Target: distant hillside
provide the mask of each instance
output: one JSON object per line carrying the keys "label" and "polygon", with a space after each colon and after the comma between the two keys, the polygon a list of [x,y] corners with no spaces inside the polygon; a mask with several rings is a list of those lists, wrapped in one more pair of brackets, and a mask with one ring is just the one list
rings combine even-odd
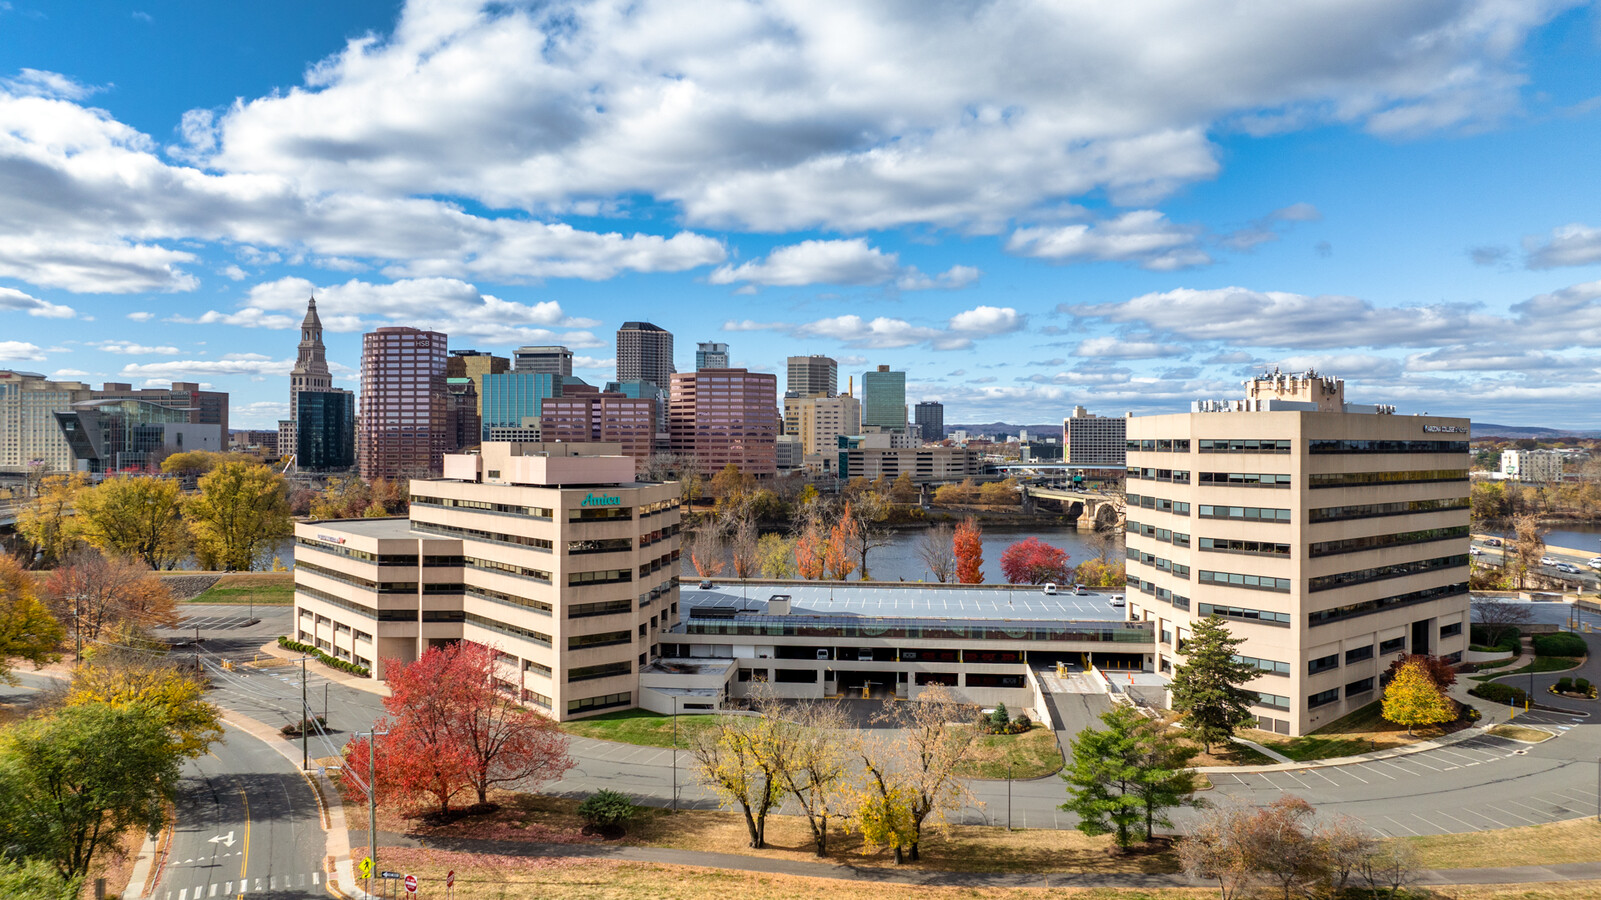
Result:
{"label": "distant hillside", "polygon": [[1587,430],[1567,430],[1528,426],[1515,426],[1475,422],[1472,425],[1471,437],[1475,439],[1490,437],[1504,437],[1514,439],[1554,440],[1560,438],[1592,438],[1601,437],[1601,431]]}

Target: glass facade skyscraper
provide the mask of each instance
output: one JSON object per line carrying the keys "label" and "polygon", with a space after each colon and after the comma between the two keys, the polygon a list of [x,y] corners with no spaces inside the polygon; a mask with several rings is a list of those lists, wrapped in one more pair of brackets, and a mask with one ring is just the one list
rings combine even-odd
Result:
{"label": "glass facade skyscraper", "polygon": [[891,371],[887,365],[881,365],[874,371],[863,374],[863,391],[864,395],[862,425],[903,429],[907,424],[906,395],[905,387],[906,376],[904,371]]}
{"label": "glass facade skyscraper", "polygon": [[356,457],[354,436],[356,403],[353,393],[343,390],[303,391],[297,394],[296,422],[298,467],[305,470],[324,471],[349,469],[355,465]]}
{"label": "glass facade skyscraper", "polygon": [[525,418],[539,419],[542,412],[542,400],[562,396],[562,376],[544,372],[510,372],[483,376],[482,417],[483,440],[488,440],[488,429],[495,427],[517,427],[522,425]]}

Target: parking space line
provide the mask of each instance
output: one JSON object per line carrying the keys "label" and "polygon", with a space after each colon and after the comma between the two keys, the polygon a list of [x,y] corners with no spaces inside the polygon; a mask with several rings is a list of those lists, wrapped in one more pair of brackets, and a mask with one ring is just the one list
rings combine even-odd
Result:
{"label": "parking space line", "polygon": [[1438,828],[1435,823],[1415,813],[1408,813],[1411,817],[1417,819],[1424,824],[1426,831],[1420,833],[1429,834],[1451,833]]}
{"label": "parking space line", "polygon": [[1544,810],[1538,809],[1522,802],[1517,800],[1508,799],[1503,802],[1521,807],[1543,818],[1536,820],[1537,823],[1547,821],[1544,817]]}
{"label": "parking space line", "polygon": [[1338,782],[1326,775],[1319,768],[1312,768],[1307,770],[1310,774],[1314,774],[1328,782],[1336,787],[1340,786]]}
{"label": "parking space line", "polygon": [[1450,814],[1442,810],[1437,810],[1434,814],[1445,818],[1450,819],[1461,824],[1471,831],[1476,831],[1481,830],[1481,828],[1458,817]]}
{"label": "parking space line", "polygon": [[1349,776],[1364,784],[1370,783],[1351,770],[1356,766],[1344,766],[1342,767],[1336,767],[1336,771],[1340,774]]}
{"label": "parking space line", "polygon": [[[1537,824],[1539,823],[1526,817],[1518,814],[1504,807],[1497,807],[1495,811],[1506,816],[1518,819],[1529,824]],[[1486,815],[1487,819],[1490,816]]]}
{"label": "parking space line", "polygon": [[1381,817],[1391,822],[1398,828],[1410,835],[1419,836],[1421,833],[1411,829],[1401,823],[1392,817],[1386,816],[1381,816]]}

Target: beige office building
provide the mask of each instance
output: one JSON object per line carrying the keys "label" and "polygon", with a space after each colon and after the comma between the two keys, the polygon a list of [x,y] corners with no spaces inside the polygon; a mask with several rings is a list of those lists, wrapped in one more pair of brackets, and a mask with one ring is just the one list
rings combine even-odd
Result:
{"label": "beige office building", "polygon": [[635,463],[614,444],[484,444],[479,453],[445,455],[443,478],[411,481],[410,518],[308,522],[296,525],[296,634],[299,641],[371,669],[382,680],[386,661],[411,662],[429,647],[463,639],[497,647],[500,659],[495,678],[501,689],[559,720],[637,704],[638,672],[660,653],[660,633],[678,623],[679,485],[635,482]]}
{"label": "beige office building", "polygon": [[54,414],[72,411],[74,404],[91,399],[94,394],[87,383],[67,381],[49,381],[43,374],[0,369],[0,472],[22,474],[37,468],[56,473],[69,472],[75,468],[72,452]]}
{"label": "beige office building", "polygon": [[[861,433],[861,405],[857,398],[847,395],[834,397],[815,396],[794,401],[799,425],[798,436],[806,457],[836,453],[840,435],[853,435]],[[786,414],[792,401],[786,398]]]}
{"label": "beige office building", "polygon": [[1392,408],[1344,404],[1342,381],[1310,373],[1268,375],[1250,382],[1246,401],[1196,403],[1191,413],[1127,419],[1127,551],[1131,618],[1156,622],[1158,671],[1171,672],[1196,619],[1216,613],[1244,643],[1237,652],[1263,671],[1257,681],[1259,727],[1287,735],[1307,733],[1379,698],[1378,675],[1400,654],[1416,651],[1460,660],[1468,639],[1469,425],[1467,419],[1395,415]]}

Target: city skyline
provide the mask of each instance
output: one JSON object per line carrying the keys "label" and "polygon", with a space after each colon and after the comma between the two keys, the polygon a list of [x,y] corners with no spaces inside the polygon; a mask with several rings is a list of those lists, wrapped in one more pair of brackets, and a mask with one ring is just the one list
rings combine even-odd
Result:
{"label": "city skyline", "polygon": [[[728,343],[731,366],[783,376],[787,357],[822,353],[839,361],[839,389],[882,364],[907,374],[905,402],[942,401],[947,422],[1058,422],[1077,404],[1101,414],[1183,412],[1192,398],[1234,397],[1241,381],[1264,368],[1315,369],[1343,377],[1354,401],[1514,425],[1601,429],[1601,219],[1589,149],[1601,135],[1601,27],[1593,4],[1313,7],[1224,29],[1202,3],[1160,18],[992,4],[924,17],[867,6],[829,12],[770,4],[692,7],[414,3],[286,4],[254,10],[159,2],[113,13],[61,2],[0,2],[0,257],[0,365],[65,380],[157,386],[188,380],[231,393],[234,428],[270,428],[290,415],[284,390],[308,296],[317,297],[334,382],[358,390],[362,333],[399,325],[447,333],[450,347],[510,355],[522,344],[572,347],[573,373],[600,387],[615,376],[614,333],[626,321],[649,321],[674,334],[676,369],[692,372],[697,342]],[[549,42],[544,55],[496,51]],[[767,46],[757,58],[725,49]]]}

